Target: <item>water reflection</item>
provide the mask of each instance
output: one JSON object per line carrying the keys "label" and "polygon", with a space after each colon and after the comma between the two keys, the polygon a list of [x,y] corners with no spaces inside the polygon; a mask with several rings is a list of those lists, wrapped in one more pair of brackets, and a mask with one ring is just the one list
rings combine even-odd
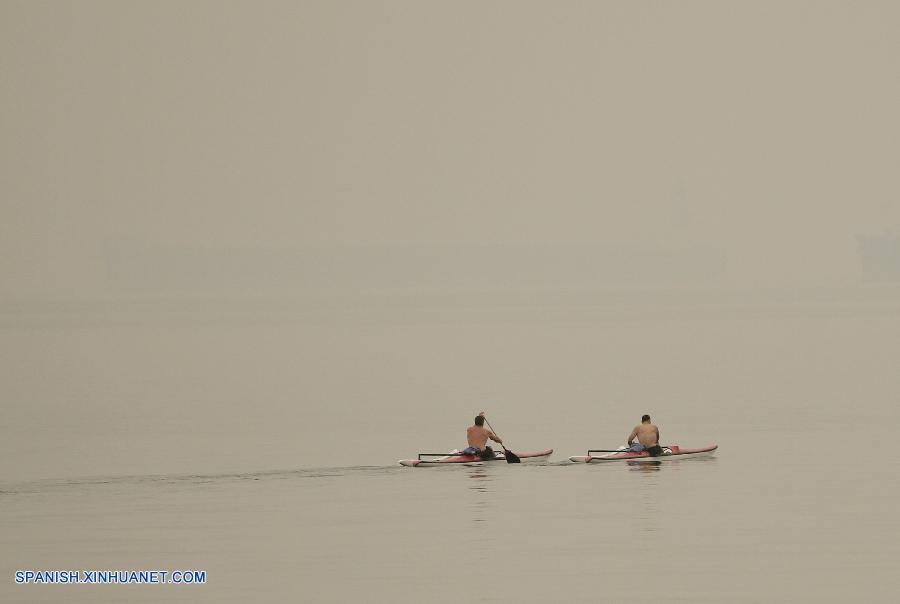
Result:
{"label": "water reflection", "polygon": [[656,535],[660,529],[660,521],[662,510],[660,499],[662,492],[659,487],[661,483],[661,477],[659,473],[663,465],[672,465],[673,461],[648,460],[640,461],[626,461],[628,471],[646,476],[636,483],[637,492],[631,504],[638,531],[654,539],[640,540],[640,549],[645,553],[651,553]]}
{"label": "water reflection", "polygon": [[470,490],[484,492],[489,492],[489,486],[492,479],[484,466],[477,466],[470,469],[467,474],[472,481],[469,486]]}
{"label": "water reflection", "polygon": [[660,461],[627,461],[626,463],[630,471],[643,472],[658,472],[661,468],[664,462]]}
{"label": "water reflection", "polygon": [[486,522],[487,518],[494,506],[491,496],[492,491],[491,486],[493,478],[488,470],[484,465],[470,468],[467,473],[467,477],[469,481],[469,489],[472,493],[471,497],[472,521],[478,523]]}
{"label": "water reflection", "polygon": [[[649,492],[644,492],[640,498],[640,504],[637,509],[637,516],[639,520],[639,531],[651,537],[660,531],[660,521],[663,516],[662,510],[656,489],[656,482],[653,483],[645,483],[649,487]],[[655,548],[653,540],[648,540],[641,547],[649,553]]]}
{"label": "water reflection", "polygon": [[630,460],[625,462],[630,471],[643,472],[658,472],[662,466],[666,466],[675,470],[680,469],[681,464],[712,463],[716,463],[717,457],[689,457],[685,459],[655,460]]}

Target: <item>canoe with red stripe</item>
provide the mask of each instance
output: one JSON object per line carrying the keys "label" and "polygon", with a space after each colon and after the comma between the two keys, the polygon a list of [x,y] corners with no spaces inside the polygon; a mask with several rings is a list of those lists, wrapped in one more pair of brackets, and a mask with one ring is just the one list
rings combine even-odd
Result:
{"label": "canoe with red stripe", "polygon": [[616,451],[600,454],[596,451],[590,451],[584,456],[570,456],[569,460],[573,462],[594,463],[616,461],[660,461],[693,457],[706,457],[713,456],[718,447],[714,444],[705,447],[695,448],[689,448],[672,445],[663,447],[663,454],[658,456],[651,456],[646,451],[636,452],[630,451],[626,446]]}
{"label": "canoe with red stripe", "polygon": [[[398,460],[401,465],[409,467],[423,467],[458,464],[469,465],[481,465],[485,463],[506,462],[503,451],[495,451],[493,459],[484,460],[475,455],[451,454],[419,454],[418,459],[404,460]],[[553,448],[541,451],[521,453],[515,452],[523,463],[546,461],[553,452]]]}

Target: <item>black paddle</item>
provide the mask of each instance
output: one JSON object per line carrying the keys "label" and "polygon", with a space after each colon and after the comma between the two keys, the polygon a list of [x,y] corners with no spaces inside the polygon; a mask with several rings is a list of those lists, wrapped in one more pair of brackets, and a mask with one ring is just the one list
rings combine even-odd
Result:
{"label": "black paddle", "polygon": [[[500,444],[503,449],[504,453],[507,463],[511,464],[516,463],[521,463],[520,458],[516,454],[509,450],[501,443]],[[490,429],[496,436],[496,433],[493,429],[489,422],[488,422],[485,417],[485,421]]]}

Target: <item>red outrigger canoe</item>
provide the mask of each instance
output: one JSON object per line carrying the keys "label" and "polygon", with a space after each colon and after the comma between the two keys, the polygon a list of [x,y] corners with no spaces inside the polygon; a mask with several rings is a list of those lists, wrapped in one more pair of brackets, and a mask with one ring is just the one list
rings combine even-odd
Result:
{"label": "red outrigger canoe", "polygon": [[[417,459],[399,460],[400,465],[410,467],[422,467],[460,464],[473,466],[487,463],[506,462],[503,451],[495,451],[493,459],[482,460],[479,456],[454,453],[448,454],[419,454]],[[553,452],[553,448],[541,451],[521,453],[515,452],[523,463],[546,461]]]}
{"label": "red outrigger canoe", "polygon": [[658,456],[651,456],[645,451],[638,452],[630,451],[627,447],[623,447],[616,451],[603,452],[598,450],[589,450],[586,456],[570,456],[569,460],[573,462],[590,463],[617,461],[643,461],[650,462],[661,461],[691,457],[706,457],[713,456],[718,447],[714,444],[705,447],[695,448],[689,448],[672,445],[663,447],[663,454]]}

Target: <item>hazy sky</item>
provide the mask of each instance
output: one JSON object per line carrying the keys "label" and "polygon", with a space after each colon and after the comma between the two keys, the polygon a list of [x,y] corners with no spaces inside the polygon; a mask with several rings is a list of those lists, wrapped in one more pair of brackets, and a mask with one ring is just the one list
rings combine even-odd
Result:
{"label": "hazy sky", "polygon": [[0,293],[4,298],[104,296],[118,293],[109,279],[109,258],[131,253],[171,271],[164,254],[223,249],[242,271],[260,270],[272,254],[299,263],[308,251],[352,249],[358,272],[367,272],[367,250],[382,259],[409,249],[425,266],[436,257],[453,264],[454,250],[513,258],[524,249],[523,263],[547,250],[596,248],[599,254],[711,254],[725,267],[709,285],[744,288],[791,285],[851,285],[861,281],[854,236],[900,229],[900,5],[894,2],[346,2],[41,2],[0,0]]}

